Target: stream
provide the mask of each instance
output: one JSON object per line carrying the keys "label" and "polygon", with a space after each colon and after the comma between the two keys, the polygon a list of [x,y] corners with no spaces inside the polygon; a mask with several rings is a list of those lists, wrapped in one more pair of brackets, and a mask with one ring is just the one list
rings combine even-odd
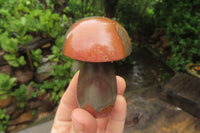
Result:
{"label": "stream", "polygon": [[181,110],[181,108],[171,105],[159,99],[161,90],[160,85],[165,83],[168,79],[174,75],[174,74],[165,64],[160,61],[155,57],[153,57],[151,53],[146,49],[139,49],[133,54],[132,58],[134,58],[135,64],[130,66],[124,66],[116,67],[116,74],[122,76],[126,81],[127,87],[124,95],[127,101],[127,114],[124,133],[200,133],[200,120]]}

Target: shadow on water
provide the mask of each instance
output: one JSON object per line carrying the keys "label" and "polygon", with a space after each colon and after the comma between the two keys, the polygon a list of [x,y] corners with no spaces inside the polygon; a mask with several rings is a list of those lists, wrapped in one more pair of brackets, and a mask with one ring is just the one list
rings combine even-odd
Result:
{"label": "shadow on water", "polygon": [[126,120],[125,129],[124,133],[200,133],[200,120],[186,113],[182,109],[169,104],[159,99],[161,88],[158,86],[162,83],[166,81],[175,74],[163,63],[154,57],[152,55],[148,50],[144,49],[138,49],[132,56],[132,57],[136,63],[132,66],[128,66],[124,65],[116,67],[116,74],[121,76],[125,78],[127,85],[125,95],[127,102],[127,115]]}

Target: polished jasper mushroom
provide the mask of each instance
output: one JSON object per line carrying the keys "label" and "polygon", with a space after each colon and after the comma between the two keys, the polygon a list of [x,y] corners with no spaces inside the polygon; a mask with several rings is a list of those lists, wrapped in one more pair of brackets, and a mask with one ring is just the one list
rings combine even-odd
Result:
{"label": "polished jasper mushroom", "polygon": [[75,23],[70,29],[67,34],[66,39],[64,43],[64,54],[69,57],[83,62],[82,66],[81,66],[78,80],[77,91],[77,96],[79,107],[83,108],[89,112],[97,118],[107,116],[111,111],[115,102],[117,94],[117,89],[115,72],[113,66],[111,62],[123,59],[131,53],[132,49],[131,43],[128,35],[125,29],[117,22],[111,19],[103,17],[92,17],[83,19]]}

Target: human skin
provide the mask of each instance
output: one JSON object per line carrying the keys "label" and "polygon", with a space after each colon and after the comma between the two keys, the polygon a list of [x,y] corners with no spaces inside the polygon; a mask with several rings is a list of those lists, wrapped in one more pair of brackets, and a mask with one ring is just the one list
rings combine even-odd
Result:
{"label": "human skin", "polygon": [[122,96],[125,90],[126,85],[125,81],[122,77],[118,76],[116,76],[117,84],[117,92],[118,94],[112,112],[106,117],[98,119],[94,118],[90,113],[78,107],[77,94],[77,85],[79,72],[77,72],[74,76],[69,85],[66,91],[62,97],[55,116],[54,123],[52,128],[51,133],[123,133],[124,126],[125,122],[126,112],[126,101],[124,97]]}

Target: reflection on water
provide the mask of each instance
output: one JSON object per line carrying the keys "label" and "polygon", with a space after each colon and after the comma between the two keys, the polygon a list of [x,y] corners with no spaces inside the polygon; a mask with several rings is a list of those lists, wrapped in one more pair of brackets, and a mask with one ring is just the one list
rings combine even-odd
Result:
{"label": "reflection on water", "polygon": [[[168,104],[160,100],[159,95],[160,91],[159,84],[162,80],[163,75],[168,75],[172,76],[174,74],[166,66],[159,61],[152,57],[150,53],[146,49],[142,49],[138,51],[132,57],[136,60],[136,64],[132,66],[127,66],[117,67],[116,72],[119,75],[125,78],[127,85],[125,96],[127,100],[127,115],[125,129],[124,133],[200,133],[200,120],[190,115],[183,111],[179,108]],[[168,77],[163,77],[166,78]]]}

